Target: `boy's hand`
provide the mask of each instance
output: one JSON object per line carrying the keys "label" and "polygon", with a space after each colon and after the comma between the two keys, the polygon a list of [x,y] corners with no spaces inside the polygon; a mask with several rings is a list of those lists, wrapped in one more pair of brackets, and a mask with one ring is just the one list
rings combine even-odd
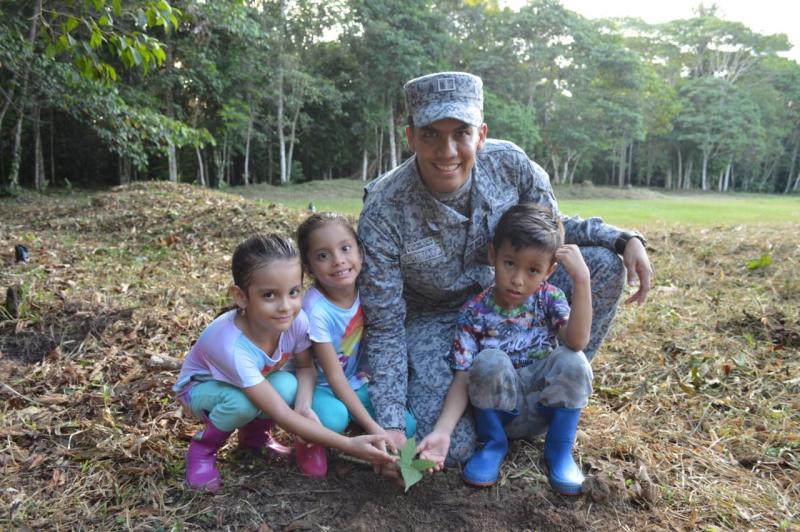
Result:
{"label": "boy's hand", "polygon": [[587,282],[590,280],[590,274],[588,268],[578,247],[573,244],[567,244],[558,249],[555,254],[556,261],[564,268],[568,275],[572,278],[574,283]]}
{"label": "boy's hand", "polygon": [[424,438],[417,447],[417,451],[422,459],[427,459],[435,462],[435,467],[427,471],[430,473],[443,470],[444,463],[450,444],[450,434],[434,431]]}

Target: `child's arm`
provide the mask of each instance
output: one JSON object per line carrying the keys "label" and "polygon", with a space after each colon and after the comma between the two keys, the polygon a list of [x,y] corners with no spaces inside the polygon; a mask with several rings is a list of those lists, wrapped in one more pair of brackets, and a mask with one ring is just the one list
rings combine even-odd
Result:
{"label": "child's arm", "polygon": [[298,383],[294,409],[298,413],[319,423],[319,419],[313,411],[311,406],[316,382],[316,369],[313,364],[310,348],[295,354],[294,358],[295,362],[295,373]]}
{"label": "child's arm", "polygon": [[455,371],[454,378],[449,389],[440,415],[431,433],[424,438],[417,448],[421,458],[435,461],[435,470],[442,470],[449,447],[451,435],[457,423],[463,414],[468,403],[468,371]]}
{"label": "child's arm", "polygon": [[360,426],[370,434],[385,434],[384,429],[374,421],[351,387],[340,364],[332,342],[313,342],[313,351],[335,395],[343,402]]}
{"label": "child's arm", "polygon": [[299,436],[308,441],[331,447],[337,448],[347,453],[373,463],[380,464],[393,462],[397,459],[372,445],[384,441],[385,437],[377,435],[365,435],[353,438],[346,437],[329,430],[320,424],[300,415],[289,407],[269,382],[265,380],[257,385],[242,389],[246,396],[252,401],[255,406],[284,429]]}
{"label": "child's arm", "polygon": [[589,342],[592,317],[592,307],[590,274],[580,251],[578,247],[572,244],[563,246],[556,251],[556,259],[571,277],[573,281],[573,288],[570,315],[567,324],[560,329],[559,334],[561,339],[565,345],[574,351],[582,351]]}

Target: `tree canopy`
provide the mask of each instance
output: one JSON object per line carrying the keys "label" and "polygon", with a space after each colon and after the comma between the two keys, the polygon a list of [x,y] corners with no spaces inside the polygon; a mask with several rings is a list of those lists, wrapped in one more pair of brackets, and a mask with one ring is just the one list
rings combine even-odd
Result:
{"label": "tree canopy", "polygon": [[652,25],[636,19],[588,20],[553,0],[532,0],[515,12],[491,0],[415,0],[401,3],[382,0],[127,0],[37,0],[26,2],[0,1],[0,186],[7,190],[76,184],[108,185],[148,179],[194,182],[206,186],[344,178],[369,179],[397,165],[407,154],[402,133],[406,119],[401,87],[407,79],[439,70],[466,70],[484,78],[485,114],[491,137],[511,139],[548,170],[553,181],[682,188],[792,192],[800,187],[800,64],[779,55],[791,47],[785,35],[761,35],[743,24],[718,18],[715,9],[699,5],[693,18]]}

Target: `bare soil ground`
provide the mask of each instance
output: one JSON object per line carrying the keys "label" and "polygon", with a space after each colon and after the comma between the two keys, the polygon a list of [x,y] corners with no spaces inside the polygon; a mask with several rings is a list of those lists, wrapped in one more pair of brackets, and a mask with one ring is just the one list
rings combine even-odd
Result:
{"label": "bare soil ground", "polygon": [[[464,485],[457,469],[426,478],[408,492],[374,475],[367,466],[334,454],[328,478],[319,482],[300,475],[291,463],[258,460],[238,454],[231,444],[220,455],[224,489],[212,496],[183,488],[186,443],[199,425],[183,417],[170,392],[181,359],[193,340],[227,302],[228,262],[234,245],[253,230],[292,233],[303,213],[182,185],[139,184],[86,198],[28,197],[0,204],[0,288],[17,290],[19,300],[0,313],[0,529],[275,530],[553,530],[798,529],[800,506],[800,278],[797,274],[800,252],[796,226],[775,226],[648,229],[658,280],[649,303],[641,308],[622,308],[612,335],[594,362],[595,393],[582,419],[577,451],[588,478],[585,497],[565,498],[552,493],[543,474],[540,441],[514,443],[497,487],[477,491]],[[25,244],[32,254],[29,264],[14,263],[15,244]],[[762,266],[749,269],[746,262],[763,257]]]}

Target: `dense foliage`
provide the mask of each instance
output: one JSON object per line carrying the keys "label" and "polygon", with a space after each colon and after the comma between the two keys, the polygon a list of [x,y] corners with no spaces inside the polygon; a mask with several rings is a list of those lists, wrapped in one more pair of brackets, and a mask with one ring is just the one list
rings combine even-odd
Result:
{"label": "dense foliage", "polygon": [[513,140],[548,170],[553,181],[702,189],[789,192],[800,186],[800,64],[778,56],[790,46],[785,35],[760,35],[742,24],[718,19],[713,8],[698,7],[696,17],[653,26],[634,19],[587,20],[553,0],[534,0],[518,11],[500,8],[491,0],[328,0],[36,0],[29,2],[0,1],[0,185],[6,189],[72,184],[105,185],[148,179],[195,182],[207,186],[347,177],[369,179],[404,159],[402,82],[435,70],[468,70],[485,78],[486,116],[491,136]]}

